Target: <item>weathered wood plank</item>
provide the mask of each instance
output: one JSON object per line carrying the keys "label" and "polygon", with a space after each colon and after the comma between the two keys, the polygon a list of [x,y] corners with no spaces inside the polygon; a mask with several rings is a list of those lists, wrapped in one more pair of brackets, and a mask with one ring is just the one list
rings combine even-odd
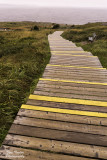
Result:
{"label": "weathered wood plank", "polygon": [[107,137],[107,127],[101,126],[90,125],[73,123],[67,122],[55,121],[42,119],[32,118],[17,116],[14,122],[14,124],[22,125],[31,126],[44,128],[55,129],[59,130],[72,131],[76,132],[89,133],[93,134],[106,135]]}
{"label": "weathered wood plank", "polygon": [[35,96],[36,95],[47,96],[55,97],[53,96],[63,98],[68,98],[73,99],[73,98],[77,99],[92,100],[98,101],[102,101],[102,102],[107,100],[107,97],[103,97],[91,95],[90,97],[90,95],[86,95],[78,93],[79,94],[75,93],[74,94],[72,93],[68,94],[70,93],[61,93],[60,91],[58,92],[53,92],[55,91],[51,92],[53,91],[48,92],[50,91],[45,91],[45,89],[41,90],[43,91],[38,90],[34,91]]}
{"label": "weathered wood plank", "polygon": [[67,103],[63,103],[55,102],[47,101],[37,100],[29,99],[27,102],[28,105],[33,105],[45,107],[55,108],[66,109],[74,110],[87,111],[98,112],[103,113],[107,113],[107,108],[105,107],[96,106],[90,105],[89,106],[87,105],[73,104]]}
{"label": "weathered wood plank", "polygon": [[[22,159],[27,160],[93,160],[95,159],[80,157],[76,156],[72,156],[71,154],[71,156],[67,155],[52,153],[48,153],[43,151],[39,151],[35,150],[27,149],[20,148],[8,146],[3,145],[0,151],[0,158],[7,160],[7,159],[12,160],[19,160],[20,157],[20,160],[24,160]],[[8,156],[7,158],[7,153],[11,153],[12,156],[13,154],[13,157],[14,158]],[[18,156],[16,157],[14,157],[14,156]]]}
{"label": "weathered wood plank", "polygon": [[[80,49],[82,48],[78,48],[74,45],[70,45],[58,46],[59,45],[55,46],[52,46],[53,44],[49,44],[52,45],[50,46],[51,52],[54,52],[55,54],[55,51],[72,51],[72,50],[75,51],[84,51]],[[63,49],[64,49],[65,50],[63,50]]]}
{"label": "weathered wood plank", "polygon": [[73,62],[68,62],[70,63],[66,62],[62,62],[58,63],[56,62],[52,62],[49,64],[60,65],[70,65],[68,66],[72,65],[84,67],[92,67],[101,68],[101,65],[96,64],[92,63],[87,63],[83,62],[85,63]]}
{"label": "weathered wood plank", "polygon": [[[43,86],[45,85],[38,85],[36,89],[34,90],[46,91],[51,92],[49,91],[62,93],[75,94],[88,95],[102,97],[106,97],[107,99],[107,92],[102,91],[101,93],[99,89],[98,92],[96,89],[96,91],[89,89],[91,90],[87,89],[86,90],[83,88],[79,88],[73,87],[75,88],[71,87],[72,89],[72,91],[69,87],[67,90],[67,87],[63,88],[65,87],[61,88],[59,85],[59,87],[52,85],[54,86],[48,85]],[[81,90],[81,94],[80,92]]]}
{"label": "weathered wood plank", "polygon": [[45,69],[45,71],[49,71],[52,72],[50,71],[60,72],[64,72],[65,74],[65,72],[69,73],[73,73],[86,74],[87,75],[89,71],[89,75],[93,74],[91,75],[95,74],[93,75],[98,76],[99,74],[103,76],[103,75],[106,76],[107,76],[107,72],[104,70],[105,71],[101,70],[95,69],[97,70],[93,69],[85,68],[80,68],[80,66],[75,66],[71,67],[67,66],[69,67],[59,67],[47,66]]}
{"label": "weathered wood plank", "polygon": [[72,155],[77,156],[77,155],[85,157],[97,158],[106,159],[107,157],[106,147],[96,146],[87,145],[74,143],[65,142],[52,140],[36,138],[24,136],[14,135],[8,134],[6,138],[4,143],[5,145],[19,146],[28,148],[37,149],[41,150],[54,152],[68,154]]}
{"label": "weathered wood plank", "polygon": [[86,87],[86,88],[81,86],[75,87],[77,86],[70,86],[62,85],[58,85],[50,83],[41,83],[41,81],[39,81],[36,88],[35,87],[35,91],[37,88],[47,88],[60,89],[65,90],[66,93],[66,90],[70,91],[68,90],[72,91],[70,90],[77,91],[84,91],[82,92],[87,91],[85,92],[91,94],[92,91],[92,95],[94,93],[99,94],[100,92],[100,95],[104,95],[104,97],[107,93],[107,90],[105,89],[96,88],[92,88]]}
{"label": "weathered wood plank", "polygon": [[[100,77],[101,75],[103,79],[104,76],[106,79],[107,75],[106,73],[102,73],[99,71],[98,73],[98,70],[93,72],[92,73],[89,69],[89,71],[75,70],[74,69],[70,70],[69,71],[69,67],[68,69],[63,68],[59,69],[61,68],[57,69],[53,68],[49,69],[47,68],[46,67],[45,72],[52,72],[57,73],[61,73],[65,74],[65,73],[69,74],[73,74],[86,75],[92,75],[90,76],[98,77],[99,76]],[[88,74],[88,72],[89,72],[89,73]],[[100,75],[99,74],[100,72]]]}
{"label": "weathered wood plank", "polygon": [[[69,122],[83,124],[89,124],[103,126],[107,126],[107,118],[93,117],[85,116],[75,115],[65,114],[57,113],[42,111],[30,110],[24,109],[20,109],[18,113],[19,116],[26,117],[38,118],[42,119],[53,120],[58,121]],[[33,100],[31,101],[30,99],[29,101],[30,105],[31,103],[33,104]]]}
{"label": "weathered wood plank", "polygon": [[45,79],[41,78],[38,83],[39,84],[50,84],[60,86],[69,86],[76,87],[91,88],[103,89],[107,90],[107,85],[97,84],[95,83],[91,84],[93,83],[88,83],[80,82],[79,84],[79,81],[69,82],[71,81],[64,81],[53,79]]}
{"label": "weathered wood plank", "polygon": [[65,74],[58,72],[60,73],[54,72],[45,72],[42,77],[45,78],[47,78],[48,80],[49,77],[61,79],[69,80],[76,79],[74,80],[78,80],[82,81],[80,80],[84,81],[95,82],[107,83],[107,80],[105,76],[103,78],[103,75],[101,79],[101,76],[96,77],[91,75],[91,77],[89,74],[89,77],[86,75],[72,74],[73,73],[69,74],[65,73]]}
{"label": "weathered wood plank", "polygon": [[101,135],[88,134],[82,133],[63,131],[59,130],[49,129],[34,127],[29,126],[19,125],[13,124],[9,131],[10,134],[14,134],[27,136],[31,137],[44,138],[52,140],[56,140],[68,142],[72,142],[86,144],[94,145],[105,146],[107,147],[107,136]]}
{"label": "weathered wood plank", "polygon": [[72,71],[67,71],[66,69],[66,73],[64,70],[56,70],[52,69],[50,70],[46,69],[45,72],[46,73],[55,73],[60,74],[61,73],[65,75],[67,75],[65,74],[69,75],[67,74],[72,75],[76,74],[84,76],[90,75],[92,77],[97,77],[102,78],[100,77],[105,78],[107,79],[107,74],[103,73],[105,74],[98,75],[98,70],[96,75],[95,72],[87,74],[89,73],[87,72],[83,73],[85,72],[81,72],[75,71],[73,69],[73,73]]}

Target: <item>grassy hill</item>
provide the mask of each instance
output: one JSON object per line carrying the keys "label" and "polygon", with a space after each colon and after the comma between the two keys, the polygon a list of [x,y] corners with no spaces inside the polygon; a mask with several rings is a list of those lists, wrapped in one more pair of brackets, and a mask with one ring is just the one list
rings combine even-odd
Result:
{"label": "grassy hill", "polygon": [[[81,46],[84,50],[89,51],[93,53],[93,55],[98,56],[103,66],[103,67],[107,68],[107,23],[88,23],[90,24],[80,25],[75,25],[71,26],[71,28],[65,31],[62,36],[65,38],[74,42],[78,45],[76,46]],[[92,36],[95,32],[97,36],[95,41],[91,43],[88,41],[88,37]]]}
{"label": "grassy hill", "polygon": [[[34,88],[35,87],[39,77],[40,77],[44,70],[44,69],[50,58],[50,53],[48,41],[48,34],[55,31],[47,28],[50,28],[52,24],[45,24],[39,23],[39,24],[31,22],[23,22],[15,23],[11,22],[13,23],[0,23],[0,28],[8,28],[8,27],[13,31],[6,31],[0,32],[0,144],[1,144],[17,113],[22,103],[25,103],[27,98]],[[40,29],[39,31],[35,31],[30,29],[35,25],[38,25]]]}

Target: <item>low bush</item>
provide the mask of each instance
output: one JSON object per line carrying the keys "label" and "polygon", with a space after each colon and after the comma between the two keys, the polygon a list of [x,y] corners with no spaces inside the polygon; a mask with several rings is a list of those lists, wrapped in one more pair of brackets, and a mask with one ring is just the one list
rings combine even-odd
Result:
{"label": "low bush", "polygon": [[54,24],[52,28],[55,29],[59,29],[60,27],[60,25],[58,24]]}
{"label": "low bush", "polygon": [[[71,29],[66,30],[66,31],[61,35],[65,38],[72,41],[78,45],[76,46],[81,46],[84,50],[89,51],[93,53],[93,55],[98,56],[103,66],[107,68],[107,26],[102,23],[87,23],[89,24],[81,25],[76,25]],[[88,37],[93,36],[93,33],[96,33],[96,38],[93,43],[91,43],[88,41]]]}

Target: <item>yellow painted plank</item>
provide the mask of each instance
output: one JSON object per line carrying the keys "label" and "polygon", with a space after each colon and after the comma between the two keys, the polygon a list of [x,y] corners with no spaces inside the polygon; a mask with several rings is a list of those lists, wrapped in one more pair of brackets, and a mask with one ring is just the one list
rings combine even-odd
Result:
{"label": "yellow painted plank", "polygon": [[105,68],[98,68],[90,67],[86,67],[74,66],[70,66],[60,65],[56,65],[48,64],[48,66],[63,67],[72,68],[82,68],[86,69],[84,68],[89,69],[107,69]]}
{"label": "yellow painted plank", "polygon": [[70,56],[74,56],[87,57],[98,57],[96,56],[92,56],[82,55],[78,55],[66,54],[60,54],[54,53],[51,55],[57,55]]}
{"label": "yellow painted plank", "polygon": [[20,108],[25,109],[33,110],[42,111],[50,112],[59,113],[67,114],[76,115],[89,116],[94,117],[98,117],[107,118],[107,114],[106,113],[92,112],[83,111],[75,110],[70,110],[64,109],[54,108],[44,107],[38,106],[26,105],[22,105],[22,107]]}
{"label": "yellow painted plank", "polygon": [[52,81],[59,82],[72,83],[77,83],[86,84],[99,85],[105,85],[106,87],[107,83],[103,83],[93,82],[87,82],[81,81],[77,81],[63,80],[51,79],[47,79],[41,78],[38,80],[47,81]]}
{"label": "yellow painted plank", "polygon": [[49,47],[61,48],[77,48],[77,46],[71,46],[73,45],[69,46],[51,46]]}
{"label": "yellow painted plank", "polygon": [[63,39],[50,39],[48,40],[52,42],[53,41],[59,41],[61,44],[62,40]]}
{"label": "yellow painted plank", "polygon": [[71,99],[67,98],[55,97],[44,96],[36,95],[30,95],[29,98],[30,99],[36,100],[49,101],[55,102],[66,103],[79,104],[83,105],[87,105],[98,106],[107,107],[107,102],[98,101],[86,100],[82,99],[84,100],[80,99]]}
{"label": "yellow painted plank", "polygon": [[68,52],[73,53],[88,53],[90,52],[82,51],[52,51],[50,52],[56,53],[57,52],[61,53],[64,52],[65,53],[67,52],[70,53]]}

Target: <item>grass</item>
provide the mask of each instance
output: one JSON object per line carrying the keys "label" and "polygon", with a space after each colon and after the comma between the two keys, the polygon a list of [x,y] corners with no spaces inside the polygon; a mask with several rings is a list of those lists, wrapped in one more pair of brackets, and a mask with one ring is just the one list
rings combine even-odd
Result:
{"label": "grass", "polygon": [[[81,46],[83,49],[92,53],[94,54],[92,55],[98,56],[101,63],[103,67],[107,68],[107,23],[88,23],[90,24],[80,25],[75,25],[73,26],[69,29],[65,31],[65,32],[61,35],[65,38],[76,43],[78,45],[76,46]],[[91,43],[88,41],[88,37],[92,36],[95,32],[97,36],[95,41]]]}
{"label": "grass", "polygon": [[[21,28],[22,26],[23,30],[16,30],[5,32],[0,32],[0,146],[3,141],[14,119],[18,112],[21,105],[21,104],[26,103],[26,101],[30,93],[32,93],[38,81],[38,79],[42,74],[46,65],[48,62],[50,58],[50,53],[48,41],[48,34],[49,34],[55,30],[45,29],[41,28],[40,31],[32,31],[28,28],[27,30],[24,25],[20,24],[21,25],[14,23],[16,24],[11,24],[12,25]],[[0,23],[3,26],[9,26],[10,28],[10,24],[6,23]],[[32,24],[28,25],[27,26],[27,27],[31,25]]]}

